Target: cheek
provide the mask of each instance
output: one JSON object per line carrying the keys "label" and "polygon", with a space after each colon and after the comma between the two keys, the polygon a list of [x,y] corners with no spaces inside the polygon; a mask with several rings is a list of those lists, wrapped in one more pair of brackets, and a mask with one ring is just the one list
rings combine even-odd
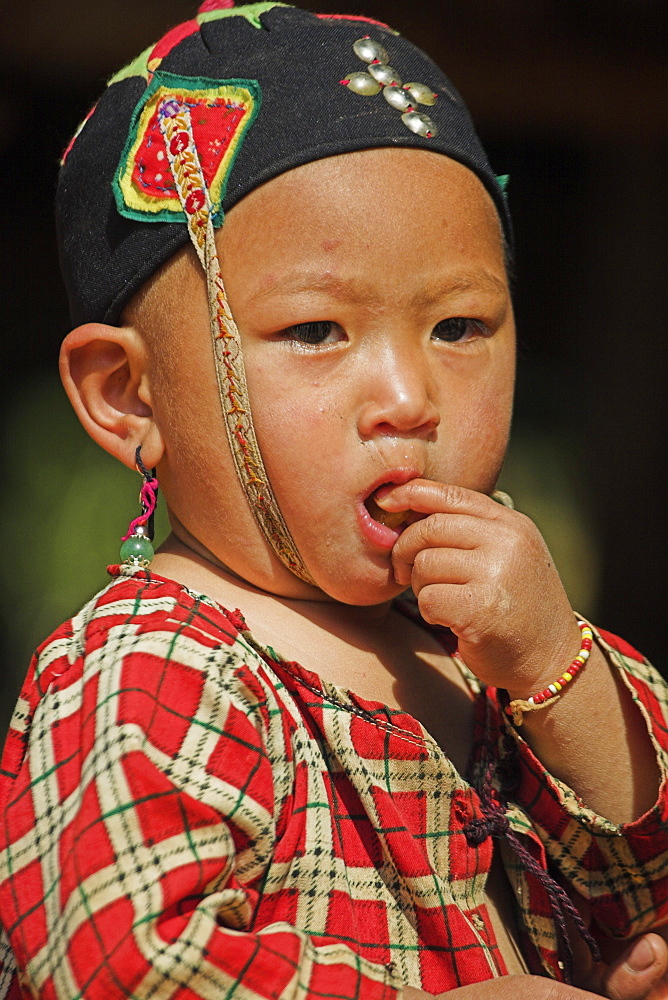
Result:
{"label": "cheek", "polygon": [[247,361],[247,376],[254,422],[264,459],[282,478],[288,478],[299,468],[322,461],[325,456],[335,454],[344,447],[346,422],[341,401],[346,396],[345,385],[318,379],[282,358],[276,364],[258,363],[249,350]]}
{"label": "cheek", "polygon": [[479,466],[484,469],[488,466],[494,471],[503,459],[507,446],[512,408],[512,393],[499,393],[495,395],[487,394],[482,395],[474,401],[468,428],[468,440],[478,446],[472,449],[472,455],[476,456]]}
{"label": "cheek", "polygon": [[499,351],[483,375],[457,387],[460,391],[446,395],[444,401],[445,417],[441,429],[450,462],[449,474],[457,484],[486,493],[494,487],[505,455],[511,422],[514,384],[514,352],[510,346]]}

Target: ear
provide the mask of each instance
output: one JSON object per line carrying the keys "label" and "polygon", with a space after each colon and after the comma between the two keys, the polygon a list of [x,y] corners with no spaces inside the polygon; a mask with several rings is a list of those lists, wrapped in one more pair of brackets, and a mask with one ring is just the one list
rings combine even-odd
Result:
{"label": "ear", "polygon": [[130,468],[135,468],[135,449],[141,444],[144,464],[150,468],[158,464],[164,452],[164,441],[154,421],[148,375],[148,356],[145,345],[136,331],[130,327],[119,328],[97,323],[89,323],[75,329],[64,339],[60,354],[60,372],[65,390],[85,430],[103,448]]}

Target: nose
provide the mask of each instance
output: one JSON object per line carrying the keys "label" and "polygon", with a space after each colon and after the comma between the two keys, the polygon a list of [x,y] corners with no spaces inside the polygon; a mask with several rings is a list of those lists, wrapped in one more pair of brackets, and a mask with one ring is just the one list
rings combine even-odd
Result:
{"label": "nose", "polygon": [[359,413],[358,428],[360,436],[364,440],[378,436],[406,436],[427,438],[431,436],[440,423],[440,413],[434,401],[433,379],[428,360],[420,347],[413,342],[403,343],[400,338],[389,337],[364,359],[364,399]]}

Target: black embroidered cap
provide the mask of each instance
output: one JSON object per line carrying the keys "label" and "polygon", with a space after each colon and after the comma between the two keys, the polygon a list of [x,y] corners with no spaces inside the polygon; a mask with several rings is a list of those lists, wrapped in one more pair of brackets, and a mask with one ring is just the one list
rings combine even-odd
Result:
{"label": "black embroidered cap", "polygon": [[495,177],[460,96],[445,75],[422,51],[383,24],[361,17],[314,14],[280,3],[265,2],[231,6],[228,0],[206,0],[196,18],[173,29],[113,78],[65,153],[59,179],[56,208],[62,268],[74,324],[95,320],[116,323],[126,303],[155,271],[189,241],[186,216],[178,196],[160,121],[171,100],[190,109],[193,137],[210,197],[214,224],[221,225],[226,211],[257,186],[294,167],[333,155],[378,147],[411,147],[435,151],[461,162],[478,176],[495,203],[507,241],[512,246],[511,224],[501,178]]}

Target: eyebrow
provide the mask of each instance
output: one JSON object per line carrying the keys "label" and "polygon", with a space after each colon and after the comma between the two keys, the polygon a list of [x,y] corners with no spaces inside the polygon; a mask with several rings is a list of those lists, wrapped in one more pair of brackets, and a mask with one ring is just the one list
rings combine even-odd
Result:
{"label": "eyebrow", "polygon": [[[311,292],[325,292],[335,299],[364,303],[372,305],[377,297],[374,288],[354,277],[348,278],[340,278],[328,273],[322,274],[318,273],[290,280],[280,281],[270,287],[260,288],[251,298],[256,301],[275,294],[295,294]],[[430,305],[438,302],[450,295],[470,291],[480,291],[507,294],[507,284],[495,274],[482,268],[476,269],[439,281],[432,281],[422,290],[411,297],[409,305]]]}

